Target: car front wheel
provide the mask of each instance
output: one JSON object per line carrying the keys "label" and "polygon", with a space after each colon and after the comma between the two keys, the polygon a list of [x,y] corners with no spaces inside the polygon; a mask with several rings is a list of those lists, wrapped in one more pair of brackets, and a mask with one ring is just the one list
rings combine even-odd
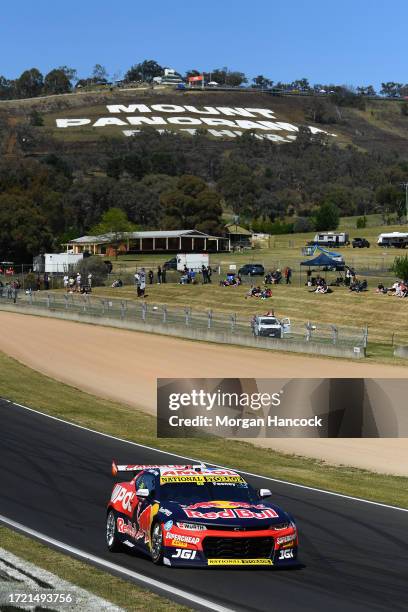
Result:
{"label": "car front wheel", "polygon": [[163,535],[162,526],[160,522],[156,522],[152,528],[151,539],[151,557],[154,564],[161,565],[163,561]]}

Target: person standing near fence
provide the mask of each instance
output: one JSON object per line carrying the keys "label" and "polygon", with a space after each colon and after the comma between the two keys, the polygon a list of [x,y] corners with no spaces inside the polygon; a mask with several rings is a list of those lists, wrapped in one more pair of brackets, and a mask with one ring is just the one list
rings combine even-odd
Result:
{"label": "person standing near fence", "polygon": [[47,272],[44,275],[44,280],[43,278],[44,284],[44,288],[47,292],[48,291],[50,287],[49,276]]}
{"label": "person standing near fence", "polygon": [[148,275],[149,280],[149,284],[152,285],[153,283],[154,278],[154,274],[152,270],[149,270]]}
{"label": "person standing near fence", "polygon": [[286,284],[291,284],[292,269],[288,266],[287,266],[284,273],[286,281]]}
{"label": "person standing near fence", "polygon": [[136,271],[135,275],[134,276],[134,281],[137,294],[138,297],[140,297],[140,274]]}
{"label": "person standing near fence", "polygon": [[160,264],[157,269],[157,274],[158,284],[161,284],[162,280],[162,270]]}
{"label": "person standing near fence", "polygon": [[92,287],[92,275],[91,271],[88,275],[88,285],[91,290]]}
{"label": "person standing near fence", "polygon": [[65,290],[68,291],[69,282],[69,278],[67,274],[65,274],[63,278],[63,285]]}
{"label": "person standing near fence", "polygon": [[207,272],[207,282],[211,284],[212,269],[210,265],[208,265],[206,270]]}
{"label": "person standing near fence", "polygon": [[81,275],[78,271],[76,278],[76,286],[77,291],[80,291],[81,285]]}
{"label": "person standing near fence", "polygon": [[138,293],[139,297],[145,297],[146,282],[146,278],[145,274],[142,274],[140,280],[139,291]]}
{"label": "person standing near fence", "polygon": [[162,272],[162,283],[165,284],[166,282],[166,274],[167,272],[166,267],[163,267]]}
{"label": "person standing near fence", "polygon": [[146,275],[145,268],[142,268],[140,274],[139,297],[144,297],[146,285]]}
{"label": "person standing near fence", "polygon": [[11,289],[12,290],[11,295],[13,299],[13,302],[16,303],[18,294],[18,283],[13,281]]}

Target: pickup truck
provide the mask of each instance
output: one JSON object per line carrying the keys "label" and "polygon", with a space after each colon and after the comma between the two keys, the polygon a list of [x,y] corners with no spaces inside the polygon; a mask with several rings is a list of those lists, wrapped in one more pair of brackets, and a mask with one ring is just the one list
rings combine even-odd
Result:
{"label": "pickup truck", "polygon": [[280,319],[271,315],[256,315],[252,320],[251,325],[254,336],[258,336],[279,338],[283,338],[285,334],[290,333],[291,327],[290,319],[286,318]]}

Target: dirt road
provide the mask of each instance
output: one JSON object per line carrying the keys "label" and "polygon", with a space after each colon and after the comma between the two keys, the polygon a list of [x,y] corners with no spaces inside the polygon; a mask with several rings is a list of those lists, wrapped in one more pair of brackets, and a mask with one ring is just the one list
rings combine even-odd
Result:
{"label": "dirt road", "polygon": [[[54,378],[94,394],[129,404],[155,414],[156,378],[168,378],[281,377],[358,377],[405,378],[408,374],[408,368],[310,357],[181,340],[174,338],[32,316],[0,312],[1,329],[13,331],[0,336],[0,349],[28,366]],[[256,442],[287,452],[325,459],[333,463],[342,463],[379,471],[408,475],[408,439],[303,439],[260,440]]]}

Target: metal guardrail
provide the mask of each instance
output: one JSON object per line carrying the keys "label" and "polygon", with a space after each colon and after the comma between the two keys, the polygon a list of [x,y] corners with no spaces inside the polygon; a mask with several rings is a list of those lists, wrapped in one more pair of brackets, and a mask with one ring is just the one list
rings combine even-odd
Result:
{"label": "metal guardrail", "polygon": [[[232,313],[210,310],[194,310],[187,306],[183,308],[176,308],[161,304],[152,304],[141,300],[137,301],[113,298],[104,298],[87,295],[65,294],[38,292],[25,294],[20,292],[16,298],[16,306],[27,310],[33,307],[56,311],[68,311],[72,313],[80,313],[97,318],[102,317],[124,320],[145,322],[153,325],[180,328],[188,327],[203,330],[209,330],[231,334],[235,344],[240,344],[240,338],[253,336],[250,317]],[[303,323],[292,322],[289,333],[284,333],[283,340],[289,342],[295,342],[333,345],[346,348],[358,347],[367,348],[368,332],[367,328],[355,328],[323,323],[315,323],[308,321]],[[8,295],[4,292],[0,297],[0,303],[14,303],[14,295]]]}

